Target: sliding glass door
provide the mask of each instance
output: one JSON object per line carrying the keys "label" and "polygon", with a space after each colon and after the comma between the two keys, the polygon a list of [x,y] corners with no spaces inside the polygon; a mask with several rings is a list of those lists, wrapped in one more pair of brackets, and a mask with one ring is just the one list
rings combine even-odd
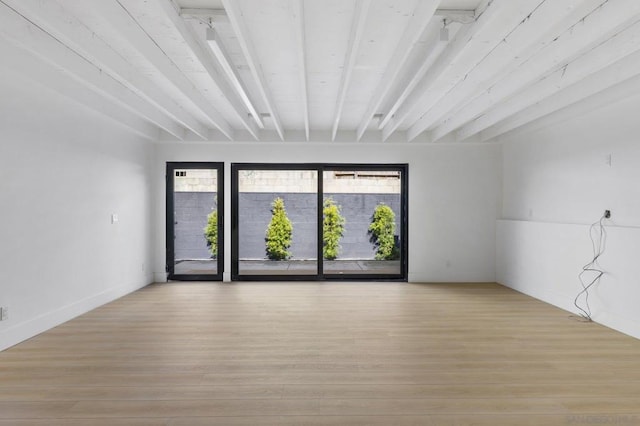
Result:
{"label": "sliding glass door", "polygon": [[234,210],[237,226],[234,241],[234,251],[237,255],[233,270],[236,276],[291,276],[313,277],[318,275],[318,258],[317,254],[318,238],[318,170],[301,166],[268,166],[254,167],[250,166],[233,168],[234,196]]}
{"label": "sliding glass door", "polygon": [[223,181],[223,163],[179,163],[167,163],[166,205],[167,225],[167,270],[169,279],[182,280],[222,280],[223,262],[223,214],[224,210]]}
{"label": "sliding glass door", "polygon": [[232,164],[232,280],[358,279],[407,280],[407,165],[266,164]]}
{"label": "sliding glass door", "polygon": [[[395,277],[403,275],[402,263],[404,219],[402,190],[403,184],[403,170],[398,168],[370,167],[326,166],[323,173],[324,223],[324,259],[323,270],[325,276],[380,276]],[[331,227],[333,217],[338,217],[342,225],[341,237],[338,244],[330,245],[335,239],[335,226]]]}

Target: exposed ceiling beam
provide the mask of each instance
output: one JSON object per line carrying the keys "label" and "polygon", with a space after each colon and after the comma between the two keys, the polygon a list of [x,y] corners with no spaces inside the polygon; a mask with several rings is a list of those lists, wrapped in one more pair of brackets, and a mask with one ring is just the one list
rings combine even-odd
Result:
{"label": "exposed ceiling beam", "polygon": [[[640,21],[587,53],[571,62],[565,66],[544,77],[517,95],[501,102],[478,118],[460,129],[458,133],[460,138],[468,138],[497,123],[553,95],[559,91],[569,87],[586,79],[591,75],[604,69],[626,57],[640,50]],[[451,131],[448,127],[441,131],[436,127],[433,135],[436,140]],[[614,67],[621,73],[632,72],[627,78],[636,74],[640,73],[640,68],[633,68],[627,71]],[[637,59],[625,64],[637,67]]]}
{"label": "exposed ceiling beam", "polygon": [[223,9],[201,8],[179,8],[179,14],[182,18],[189,19],[205,19],[210,20],[217,23],[228,23],[229,19],[225,10]]}
{"label": "exposed ceiling beam", "polygon": [[[118,125],[139,136],[152,141],[157,141],[160,137],[160,131],[158,127],[147,120],[125,108],[87,86],[80,85],[76,77],[34,53],[8,39],[0,38],[0,56],[5,57],[11,57],[11,61],[4,61],[3,66],[21,76],[31,80],[35,86],[41,85],[43,91],[49,90],[57,93],[63,97],[75,102],[112,120]],[[5,14],[4,8],[0,8],[0,16]]]}
{"label": "exposed ceiling beam", "polygon": [[237,38],[243,52],[245,58],[264,101],[269,114],[278,134],[283,141],[284,139],[284,131],[266,80],[261,65],[258,61],[257,56],[249,35],[249,32],[244,21],[243,14],[237,1],[233,0],[222,0],[225,9],[230,20],[231,25]]}
{"label": "exposed ceiling beam", "polygon": [[[8,6],[3,0],[0,4],[0,34],[6,39],[23,48],[60,72],[69,76],[75,81],[75,89],[66,81],[58,76],[57,85],[65,88],[64,95],[83,103],[85,99],[97,103],[96,108],[113,118],[121,118],[125,115],[133,114],[145,119],[180,139],[185,137],[184,128],[172,120],[128,88],[77,53],[24,16]],[[107,100],[111,107],[82,91],[82,85]],[[115,105],[125,110],[126,114],[115,114],[112,110]],[[37,75],[38,70],[31,70],[31,75]],[[125,119],[125,123],[134,121]]]}
{"label": "exposed ceiling beam", "polygon": [[301,99],[303,115],[306,140],[309,141],[309,133],[310,129],[309,118],[308,91],[307,83],[305,35],[305,29],[304,0],[293,0],[292,5],[292,16],[294,25],[296,46],[298,61],[298,71],[302,101]]}
{"label": "exposed ceiling beam", "polygon": [[[211,19],[216,22],[229,22],[228,15],[224,9],[206,8],[179,8],[179,14],[184,18],[198,18]],[[438,8],[433,15],[449,18],[454,21],[465,21],[474,19],[477,11],[473,9],[450,9]],[[370,2],[372,0],[366,0]]]}
{"label": "exposed ceiling beam", "polygon": [[371,0],[357,0],[356,3],[352,22],[348,48],[345,57],[344,66],[340,81],[339,92],[336,104],[331,136],[331,141],[335,140],[341,118],[345,100],[350,86],[351,80],[367,19],[369,9],[371,4]]}
{"label": "exposed ceiling beam", "polygon": [[[619,66],[615,67],[593,75],[584,81],[559,92],[555,95],[481,132],[478,140],[482,142],[489,141],[497,137],[506,137],[512,132],[528,132],[551,126],[557,123],[562,123],[620,102],[632,97],[640,97],[640,74],[628,79],[620,78],[615,73]],[[625,58],[625,62],[632,58]],[[624,71],[630,71],[626,67]],[[636,64],[635,70],[639,69]]]}
{"label": "exposed ceiling beam", "polygon": [[[268,130],[261,132],[261,142],[266,142],[301,143],[307,138],[303,129],[296,129],[287,131],[285,140],[283,142],[275,130]],[[406,135],[404,131],[400,131],[395,133],[389,142],[382,142],[381,131],[371,131],[366,133],[360,143],[372,144],[395,143],[406,143]],[[312,128],[310,132],[309,142],[316,143],[325,143],[331,138],[331,130],[321,130]],[[354,143],[356,134],[356,130],[338,130],[335,140],[336,143]],[[238,131],[236,135],[236,140],[246,140],[248,134],[244,131]],[[418,140],[422,143],[430,142],[427,138],[426,134],[420,136]]]}
{"label": "exposed ceiling beam", "polygon": [[[611,55],[627,54],[636,49],[634,38],[626,39],[623,34],[630,34],[626,37],[636,37],[634,30],[626,28],[640,21],[640,2],[633,0],[608,1],[561,34],[516,69],[488,89],[449,119],[441,124],[434,132],[434,141],[481,115],[498,104],[499,110],[503,110],[504,100],[537,82],[542,77],[559,69],[564,76],[564,67],[586,53],[593,59],[592,64],[580,62],[585,68],[579,72],[592,72],[602,68],[603,63],[615,61]],[[464,131],[464,134],[472,128],[481,128],[495,118],[499,113],[492,113],[475,122]],[[424,127],[422,123],[416,123],[416,128],[409,131],[410,135],[417,134]],[[603,43],[616,48],[616,52],[608,52],[600,48]],[[602,53],[602,57],[591,54],[595,49]],[[539,93],[534,93],[535,99],[540,100]],[[562,83],[567,83],[569,76],[565,76]],[[528,99],[520,94],[517,98]]]}
{"label": "exposed ceiling beam", "polygon": [[383,137],[386,139],[402,125],[415,110],[427,111],[434,105],[456,84],[466,76],[468,72],[490,52],[501,39],[511,32],[513,28],[517,27],[542,0],[492,0],[472,25],[464,25],[458,32],[455,37],[418,84],[413,92],[383,129]]}
{"label": "exposed ceiling beam", "polygon": [[[243,98],[244,104],[237,98],[238,96],[229,85],[222,75],[219,74],[214,60],[211,55],[208,45],[204,39],[206,36],[198,36],[192,26],[186,23],[179,15],[172,0],[157,0],[149,5],[158,7],[161,11],[171,22],[179,33],[188,47],[193,53],[204,68],[215,85],[221,92],[231,106],[233,111],[242,124],[256,140],[259,139],[258,130],[248,114],[252,114],[258,126],[263,127],[263,124],[259,115],[248,98]],[[119,0],[126,6],[130,2],[139,0]]]}
{"label": "exposed ceiling beam", "polygon": [[[615,102],[631,95],[630,91],[634,88],[640,88],[640,52],[636,52],[619,61],[610,67],[591,75],[577,83],[558,92],[504,120],[482,131],[480,135],[480,141],[487,141],[572,105],[576,105],[590,97],[600,94],[605,94]],[[608,102],[604,102],[599,105],[608,105]],[[463,133],[458,138],[463,139]],[[616,92],[615,96],[610,95]]]}
{"label": "exposed ceiling beam", "polygon": [[561,2],[547,0],[532,12],[526,19],[504,38],[500,42],[474,69],[435,105],[420,118],[419,122],[414,125],[418,129],[429,129],[449,114],[452,118],[457,116],[457,110],[487,89],[505,78],[532,56],[551,43],[567,29],[590,13],[607,0],[565,0]]}
{"label": "exposed ceiling beam", "polygon": [[476,10],[452,9],[443,9],[439,8],[435,11],[434,15],[440,17],[449,19],[453,21],[464,23],[469,23],[475,20]]}
{"label": "exposed ceiling beam", "polygon": [[360,140],[362,136],[367,129],[374,115],[379,112],[379,109],[406,63],[416,44],[429,24],[436,10],[440,0],[421,0],[418,4],[392,56],[377,88],[370,99],[368,106],[362,120],[359,125],[357,131],[357,140]]}
{"label": "exposed ceiling beam", "polygon": [[[98,37],[77,19],[55,1],[42,2],[35,0],[2,0],[9,5],[61,42],[91,63],[98,69],[107,73],[129,89],[145,99],[174,120],[201,138],[206,139],[209,131],[207,127],[198,122],[186,111],[145,76],[140,73],[128,62],[110,46]],[[181,140],[184,134],[183,130],[173,131],[161,124],[155,123]],[[131,109],[140,114],[148,110],[151,106],[144,107],[138,103]],[[148,119],[156,115],[149,113]]]}
{"label": "exposed ceiling beam", "polygon": [[[424,52],[424,56],[417,68],[408,72],[409,80],[404,83],[404,88],[391,105],[385,115],[383,115],[378,125],[379,129],[383,129],[396,113],[400,107],[410,95],[437,59],[447,47],[447,43],[440,40],[440,33],[441,23],[431,25],[433,32],[429,38]],[[385,140],[390,134],[386,134]]]}
{"label": "exposed ceiling beam", "polygon": [[211,124],[217,128],[229,139],[234,140],[233,130],[227,121],[180,70],[158,45],[154,42],[140,25],[118,1],[89,0],[73,4],[88,9],[92,13],[96,13],[102,18],[118,29],[118,34],[148,61],[152,64],[159,73],[166,78],[168,82],[177,88],[209,120]]}

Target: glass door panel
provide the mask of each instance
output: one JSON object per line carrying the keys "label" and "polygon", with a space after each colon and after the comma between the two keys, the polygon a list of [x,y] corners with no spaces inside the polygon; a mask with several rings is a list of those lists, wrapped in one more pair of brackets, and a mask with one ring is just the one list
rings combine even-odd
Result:
{"label": "glass door panel", "polygon": [[[323,175],[324,225],[324,259],[323,266],[325,275],[365,275],[400,276],[402,272],[402,237],[403,233],[402,170],[347,168],[332,169],[326,166]],[[330,226],[335,222],[342,223],[342,227]]]}
{"label": "glass door panel", "polygon": [[317,164],[232,164],[232,280],[239,280],[379,279],[406,281],[408,270],[407,242],[408,228],[407,165]]}
{"label": "glass door panel", "polygon": [[221,163],[167,163],[167,267],[169,279],[184,280],[222,280],[223,256],[223,202],[222,189],[223,169]]}
{"label": "glass door panel", "polygon": [[318,171],[292,168],[252,167],[243,167],[234,165],[234,207],[234,277],[243,276],[262,277],[272,279],[278,276],[295,277],[317,276],[318,272]]}

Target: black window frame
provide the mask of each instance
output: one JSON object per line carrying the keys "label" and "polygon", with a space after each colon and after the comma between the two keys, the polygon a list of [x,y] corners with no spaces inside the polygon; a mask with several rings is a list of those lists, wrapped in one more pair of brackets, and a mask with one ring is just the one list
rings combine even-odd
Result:
{"label": "black window frame", "polygon": [[[225,199],[224,188],[224,162],[166,162],[166,261],[165,265],[168,280],[183,281],[222,281],[224,272],[224,203]],[[174,196],[174,177],[176,170],[189,170],[192,169],[204,169],[217,170],[217,201],[218,223],[218,246],[217,267],[216,274],[175,274],[175,252],[174,237],[175,233]]]}
{"label": "black window frame", "polygon": [[[231,163],[231,281],[393,281],[406,282],[408,278],[408,260],[409,256],[408,245],[409,226],[408,211],[408,164],[396,164],[330,163]],[[240,170],[313,170],[317,172],[317,275],[252,275],[239,273],[239,174]],[[323,204],[324,200],[323,177],[325,171],[359,171],[399,171],[401,182],[401,218],[400,272],[396,274],[333,274],[324,272],[322,223],[323,219]]]}

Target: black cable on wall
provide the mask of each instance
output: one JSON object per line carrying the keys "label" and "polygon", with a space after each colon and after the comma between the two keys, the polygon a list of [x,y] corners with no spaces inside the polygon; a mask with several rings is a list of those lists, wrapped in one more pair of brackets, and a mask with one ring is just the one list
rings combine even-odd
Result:
{"label": "black cable on wall", "polygon": [[598,260],[605,250],[607,234],[604,224],[604,220],[610,218],[610,211],[606,210],[602,217],[596,222],[591,225],[589,229],[589,235],[591,240],[592,246],[593,257],[590,262],[584,265],[578,276],[582,289],[576,296],[573,303],[580,312],[580,316],[587,321],[592,321],[592,315],[589,303],[589,291],[595,284],[599,282],[605,271],[601,269]]}

